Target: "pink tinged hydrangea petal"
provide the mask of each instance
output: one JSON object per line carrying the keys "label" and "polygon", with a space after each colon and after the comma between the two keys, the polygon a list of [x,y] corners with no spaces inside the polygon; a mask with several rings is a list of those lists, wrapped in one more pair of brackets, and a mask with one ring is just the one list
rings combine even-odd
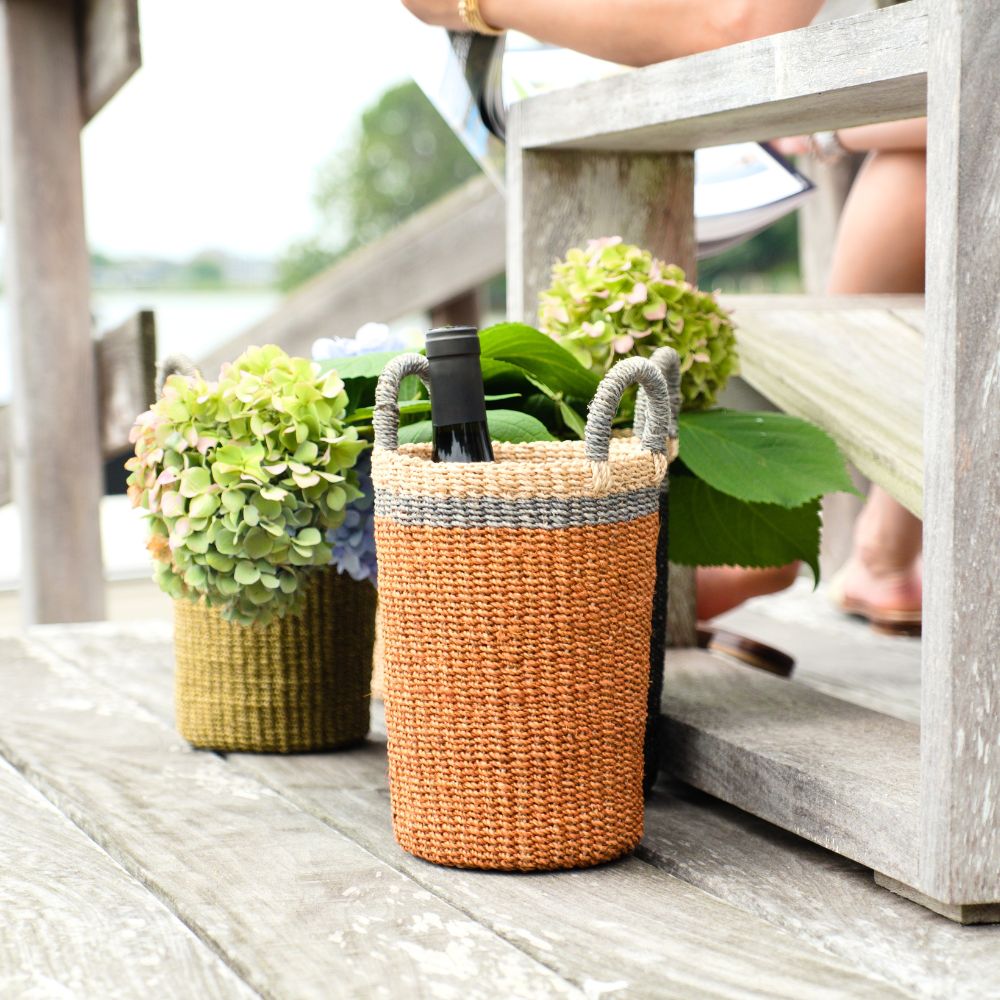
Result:
{"label": "pink tinged hydrangea petal", "polygon": [[622,240],[622,236],[609,236],[607,237],[597,238],[589,240],[586,248],[588,252],[598,251],[603,249],[621,244]]}
{"label": "pink tinged hydrangea petal", "polygon": [[624,309],[626,302],[622,299],[618,299],[607,306],[605,310],[606,313],[611,314],[616,313]]}
{"label": "pink tinged hydrangea petal", "polygon": [[176,470],[172,468],[165,468],[159,475],[156,480],[156,483],[160,485],[166,485],[178,481],[180,477]]}
{"label": "pink tinged hydrangea petal", "polygon": [[692,355],[693,361],[703,363],[709,363],[711,359],[710,355],[704,352],[699,352]]}
{"label": "pink tinged hydrangea petal", "polygon": [[648,298],[648,292],[646,284],[642,282],[638,282],[634,287],[633,291],[626,297],[628,303],[634,305],[644,303]]}
{"label": "pink tinged hydrangea petal", "polygon": [[630,332],[634,338],[639,339],[650,335],[651,330],[647,329],[632,329]]}
{"label": "pink tinged hydrangea petal", "polygon": [[176,491],[163,492],[161,500],[161,506],[162,512],[165,517],[179,517],[184,513],[185,507],[185,502],[183,497]]}
{"label": "pink tinged hydrangea petal", "polygon": [[624,335],[615,339],[613,343],[614,351],[619,354],[625,354],[629,352],[634,345],[633,337],[629,335]]}
{"label": "pink tinged hydrangea petal", "polygon": [[196,445],[197,451],[203,455],[206,454],[209,449],[217,444],[217,439],[210,437],[204,436],[198,438]]}
{"label": "pink tinged hydrangea petal", "polygon": [[179,539],[182,539],[191,534],[192,528],[190,519],[186,517],[182,517],[176,523],[173,534]]}
{"label": "pink tinged hydrangea petal", "polygon": [[666,317],[667,307],[665,302],[661,301],[647,307],[643,310],[642,314],[647,320],[654,321],[662,320]]}
{"label": "pink tinged hydrangea petal", "polygon": [[584,322],[581,326],[582,331],[590,337],[597,338],[603,336],[605,329],[605,325],[604,321],[599,321],[595,323]]}

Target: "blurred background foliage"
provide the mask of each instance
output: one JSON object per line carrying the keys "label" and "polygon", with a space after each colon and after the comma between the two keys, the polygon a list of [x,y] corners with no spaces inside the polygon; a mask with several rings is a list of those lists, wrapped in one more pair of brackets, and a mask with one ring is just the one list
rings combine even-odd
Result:
{"label": "blurred background foliage", "polygon": [[416,84],[410,81],[391,88],[362,113],[357,129],[319,171],[314,199],[320,220],[319,232],[290,246],[279,262],[278,279],[281,289],[287,291],[316,274],[338,258],[386,234],[413,213],[430,204],[478,173],[479,167]]}
{"label": "blurred background foliage", "polygon": [[[278,262],[277,279],[281,291],[291,290],[348,253],[386,234],[410,215],[433,202],[478,173],[478,166],[415,83],[405,82],[390,89],[363,112],[356,130],[319,170],[314,198],[319,220],[317,232],[289,246]],[[699,265],[698,283],[702,288],[746,292],[795,291],[799,289],[797,215],[793,214],[741,245]],[[503,303],[502,283],[493,283],[487,294],[490,308]]]}

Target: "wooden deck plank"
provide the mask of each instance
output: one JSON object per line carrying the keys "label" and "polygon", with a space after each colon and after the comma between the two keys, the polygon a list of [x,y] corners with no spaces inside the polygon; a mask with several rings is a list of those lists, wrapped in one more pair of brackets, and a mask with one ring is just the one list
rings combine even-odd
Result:
{"label": "wooden deck plank", "polygon": [[[457,871],[424,863],[402,852],[392,839],[382,737],[369,741],[379,755],[330,754],[297,756],[229,755],[230,763],[280,793],[475,918],[578,985],[587,995],[744,997],[753,996],[801,997],[808,988],[810,996],[895,995],[890,985],[850,974],[842,962],[831,965],[824,954],[720,904],[709,896],[633,858],[592,871],[528,876],[514,876]],[[34,634],[49,646],[82,659],[101,681],[120,684],[149,709],[166,718],[170,712],[169,652],[163,641],[163,629],[143,640],[136,629],[97,626],[84,628],[36,630]]]}
{"label": "wooden deck plank", "polygon": [[923,335],[892,311],[894,296],[878,308],[872,296],[859,303],[828,298],[791,297],[787,303],[776,297],[729,297],[726,304],[734,309],[743,378],[784,411],[811,420],[828,431],[862,473],[920,517],[923,503]]}
{"label": "wooden deck plank", "polygon": [[136,997],[149,994],[158,998],[240,1000],[258,995],[143,886],[104,853],[6,762],[0,759],[0,914],[0,996],[11,997],[71,996]]}
{"label": "wooden deck plank", "polygon": [[676,778],[904,882],[915,874],[919,791],[919,727],[827,695],[799,683],[778,678],[699,650],[676,650],[668,653],[663,704],[666,721],[661,767]]}
{"label": "wooden deck plank", "polygon": [[555,973],[247,775],[239,774],[218,755],[191,750],[162,720],[37,644],[5,637],[0,650],[4,696],[0,701],[0,750],[30,781],[131,873],[160,896],[202,939],[212,944],[253,988],[269,996],[327,997],[333,983],[351,996],[544,997],[581,995]]}
{"label": "wooden deck plank", "polygon": [[928,52],[927,5],[921,0],[913,0],[894,8],[812,26],[666,62],[528,100],[511,110],[524,148],[565,148],[627,152],[690,151],[702,147],[918,116],[925,113]]}
{"label": "wooden deck plank", "polygon": [[661,785],[647,807],[646,832],[641,851],[644,858],[751,914],[768,921],[845,959],[852,967],[894,982],[911,994],[931,1000],[983,1000],[1000,996],[1000,927],[964,928],[878,887],[868,869],[739,810],[683,786]]}
{"label": "wooden deck plank", "polygon": [[799,682],[873,710],[914,723],[919,723],[921,692],[920,674],[921,644],[920,638],[882,635],[874,631],[866,621],[846,617],[830,604],[826,585],[814,592],[810,580],[802,577],[788,591],[754,600],[714,620],[714,624],[773,646],[789,654],[796,660],[795,679]]}

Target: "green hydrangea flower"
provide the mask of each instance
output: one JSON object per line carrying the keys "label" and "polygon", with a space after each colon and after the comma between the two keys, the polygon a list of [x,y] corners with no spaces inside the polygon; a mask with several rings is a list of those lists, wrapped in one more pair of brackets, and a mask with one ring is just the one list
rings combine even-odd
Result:
{"label": "green hydrangea flower", "polygon": [[607,371],[621,355],[649,356],[660,346],[675,347],[681,358],[683,408],[700,409],[710,408],[730,377],[739,372],[733,323],[728,312],[720,306],[714,294],[701,291],[687,282],[682,268],[665,264],[637,246],[624,244],[619,236],[590,241],[585,249],[574,248],[552,270],[552,286],[541,294],[539,314],[540,328],[568,349],[587,367],[599,373]]}
{"label": "green hydrangea flower", "polygon": [[149,511],[150,549],[156,560],[155,579],[172,598],[205,601],[220,608],[225,618],[245,625],[266,623],[300,609],[308,575],[329,563],[331,551],[324,534],[342,522],[346,503],[360,496],[352,468],[366,445],[344,421],[348,397],[336,371],[321,372],[317,362],[290,357],[274,345],[251,349],[221,371],[218,383],[174,374],[167,379],[162,397],[138,419],[131,434],[136,453],[126,464],[131,503]]}

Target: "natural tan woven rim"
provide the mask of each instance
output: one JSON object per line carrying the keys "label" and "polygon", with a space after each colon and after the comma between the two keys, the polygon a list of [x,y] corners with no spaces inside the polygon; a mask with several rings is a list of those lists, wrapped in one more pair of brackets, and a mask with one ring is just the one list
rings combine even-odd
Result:
{"label": "natural tan woven rim", "polygon": [[635,437],[616,437],[610,442],[609,480],[597,486],[593,473],[593,462],[585,455],[583,441],[564,441],[517,443],[494,443],[494,463],[435,463],[431,461],[431,445],[403,445],[396,451],[375,448],[372,460],[372,475],[377,488],[399,493],[458,497],[501,496],[510,498],[599,497],[657,486],[666,473],[666,457],[645,450]]}

